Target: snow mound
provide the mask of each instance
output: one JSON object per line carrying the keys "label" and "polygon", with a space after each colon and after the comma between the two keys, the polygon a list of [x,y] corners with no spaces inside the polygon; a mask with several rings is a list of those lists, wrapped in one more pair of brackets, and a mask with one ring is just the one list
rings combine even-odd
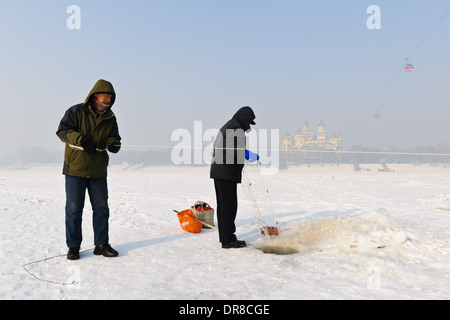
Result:
{"label": "snow mound", "polygon": [[254,242],[255,247],[267,253],[298,253],[314,251],[343,252],[347,253],[351,252],[368,255],[408,256],[415,247],[412,240],[417,238],[409,228],[394,220],[387,215],[384,209],[380,209],[374,212],[365,212],[354,215],[340,216],[334,216],[306,221],[289,225],[284,228],[277,237],[264,237]]}
{"label": "snow mound", "polygon": [[431,204],[429,206],[437,209],[450,211],[450,195],[446,194],[439,194],[437,195],[436,195],[430,200],[427,201]]}

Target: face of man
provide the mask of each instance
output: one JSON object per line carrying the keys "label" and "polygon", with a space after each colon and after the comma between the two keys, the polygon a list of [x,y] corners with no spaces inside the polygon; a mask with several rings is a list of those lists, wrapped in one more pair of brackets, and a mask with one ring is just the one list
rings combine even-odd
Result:
{"label": "face of man", "polygon": [[99,113],[103,112],[104,111],[109,107],[111,106],[112,96],[113,98],[112,94],[104,93],[95,93],[94,96],[94,107],[96,112]]}

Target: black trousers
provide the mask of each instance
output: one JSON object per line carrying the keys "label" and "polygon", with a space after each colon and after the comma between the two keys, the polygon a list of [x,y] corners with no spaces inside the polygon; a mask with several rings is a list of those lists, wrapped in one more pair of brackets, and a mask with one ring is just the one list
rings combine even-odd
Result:
{"label": "black trousers", "polygon": [[234,233],[235,233],[236,229],[235,225],[235,221],[237,213],[238,204],[237,195],[237,183],[233,181],[226,180],[222,180],[214,179],[215,190],[216,194],[217,206],[217,215],[219,234],[219,241],[222,243],[229,243],[234,241],[237,239]]}

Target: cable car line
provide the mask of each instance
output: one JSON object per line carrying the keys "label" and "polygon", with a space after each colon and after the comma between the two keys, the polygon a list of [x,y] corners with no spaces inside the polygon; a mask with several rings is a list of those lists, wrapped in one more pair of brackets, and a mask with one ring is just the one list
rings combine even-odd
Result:
{"label": "cable car line", "polygon": [[450,13],[450,6],[448,6],[441,15],[432,26],[424,37],[416,46],[408,56],[410,58],[416,53],[431,36],[437,29],[440,25],[447,17]]}
{"label": "cable car line", "polygon": [[[445,41],[450,36],[449,32],[431,51],[421,62],[418,66],[414,67],[412,63],[408,60],[415,55],[431,37],[434,33],[448,16],[450,13],[450,6],[448,6],[431,27],[425,35],[413,49],[406,59],[402,64],[400,68],[396,69],[393,74],[384,85],[367,105],[367,107],[362,111],[358,117],[365,113],[368,108],[373,106],[374,103],[388,87],[390,87],[396,77],[403,72],[407,72],[407,77],[402,82],[387,98],[382,104],[378,105],[378,110],[374,117],[377,120],[381,119],[381,114],[380,109],[387,105],[388,103],[398,92],[417,71]],[[354,133],[359,131],[370,120],[374,119],[373,113],[354,130]]]}

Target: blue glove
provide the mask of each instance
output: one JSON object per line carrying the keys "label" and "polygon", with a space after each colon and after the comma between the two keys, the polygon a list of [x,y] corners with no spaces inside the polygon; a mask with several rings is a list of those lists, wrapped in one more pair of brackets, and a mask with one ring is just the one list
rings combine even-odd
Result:
{"label": "blue glove", "polygon": [[245,150],[245,159],[249,161],[249,162],[253,162],[259,160],[259,155],[248,150]]}

